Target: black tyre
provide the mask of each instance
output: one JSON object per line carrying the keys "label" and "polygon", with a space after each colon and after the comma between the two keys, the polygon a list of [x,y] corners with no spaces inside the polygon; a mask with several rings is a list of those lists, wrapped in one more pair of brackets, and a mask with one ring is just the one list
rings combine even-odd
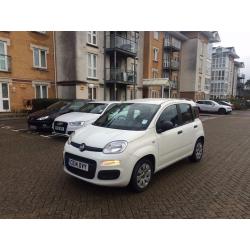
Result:
{"label": "black tyre", "polygon": [[224,108],[220,108],[218,111],[219,114],[226,114],[226,110]]}
{"label": "black tyre", "polygon": [[189,158],[190,160],[194,162],[198,162],[202,159],[203,153],[203,151],[204,143],[202,139],[198,139],[195,145],[193,153]]}
{"label": "black tyre", "polygon": [[144,158],[140,160],[139,160],[135,166],[131,177],[130,185],[133,190],[137,192],[143,192],[149,185],[152,179],[153,173],[153,165],[152,161],[149,160],[151,159]]}

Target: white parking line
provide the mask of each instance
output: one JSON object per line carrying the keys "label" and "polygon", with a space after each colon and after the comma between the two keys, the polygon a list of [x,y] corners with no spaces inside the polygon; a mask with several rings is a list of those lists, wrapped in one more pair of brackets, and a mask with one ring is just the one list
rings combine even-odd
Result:
{"label": "white parking line", "polygon": [[46,138],[50,138],[49,134],[48,136],[46,135],[39,135],[42,137]]}

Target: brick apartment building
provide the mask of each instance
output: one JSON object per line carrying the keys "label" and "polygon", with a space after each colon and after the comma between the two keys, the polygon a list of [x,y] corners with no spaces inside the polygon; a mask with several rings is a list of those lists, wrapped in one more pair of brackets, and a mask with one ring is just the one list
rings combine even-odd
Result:
{"label": "brick apartment building", "polygon": [[33,31],[35,32],[0,32],[0,112],[17,111],[23,110],[27,108],[27,100],[35,98],[55,98],[55,84],[54,59],[53,32]]}
{"label": "brick apartment building", "polygon": [[[193,100],[209,98],[210,91],[211,71],[212,43],[219,42],[220,40],[218,32],[177,31],[155,32],[145,32],[144,39],[144,70],[143,79],[156,79],[152,81],[152,85],[144,85],[143,90],[143,97],[177,97],[195,99]],[[169,79],[169,83],[168,86],[161,86],[161,79]]]}

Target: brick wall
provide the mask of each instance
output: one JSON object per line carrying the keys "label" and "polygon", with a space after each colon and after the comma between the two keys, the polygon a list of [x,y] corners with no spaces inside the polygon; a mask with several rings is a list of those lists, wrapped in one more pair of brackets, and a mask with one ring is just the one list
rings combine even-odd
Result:
{"label": "brick wall", "polygon": [[[4,72],[0,71],[0,81],[7,81],[9,84],[10,103],[11,111],[17,111],[21,110],[25,108],[24,101],[27,99],[31,99],[35,97],[35,87],[34,83],[39,82],[44,83],[48,85],[48,97],[53,98],[55,97],[54,77],[54,62],[53,39],[53,32],[47,32],[43,34],[36,32],[32,32],[0,32],[0,40],[8,40],[7,50],[7,54],[11,59],[11,68],[10,72]],[[43,70],[34,68],[33,65],[33,53],[32,46],[44,47],[44,48],[48,49],[47,58],[47,69]]]}

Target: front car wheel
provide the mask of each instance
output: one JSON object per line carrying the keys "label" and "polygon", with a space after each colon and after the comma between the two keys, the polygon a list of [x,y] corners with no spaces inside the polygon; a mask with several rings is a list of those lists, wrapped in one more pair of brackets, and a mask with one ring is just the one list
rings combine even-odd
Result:
{"label": "front car wheel", "polygon": [[153,174],[153,165],[151,161],[148,159],[146,158],[139,161],[138,161],[134,168],[131,179],[130,183],[133,190],[137,192],[141,192],[145,190],[148,186],[151,181]]}

